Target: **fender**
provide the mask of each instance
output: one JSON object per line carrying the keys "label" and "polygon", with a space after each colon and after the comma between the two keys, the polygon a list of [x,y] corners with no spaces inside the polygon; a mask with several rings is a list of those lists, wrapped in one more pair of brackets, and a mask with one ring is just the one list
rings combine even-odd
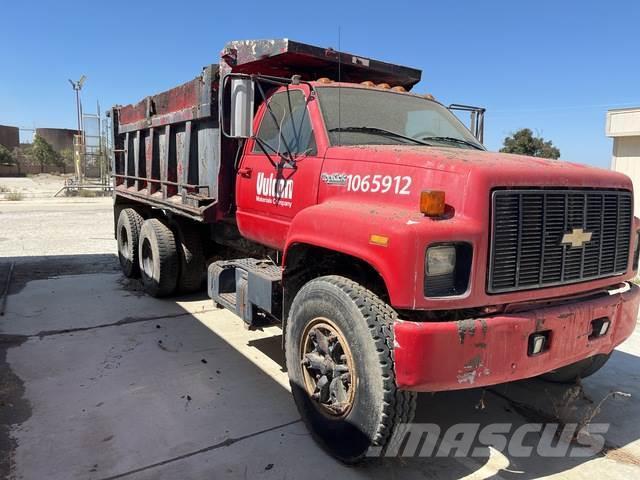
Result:
{"label": "fender", "polygon": [[[385,282],[392,306],[399,308],[413,308],[417,289],[422,289],[422,280],[415,276],[422,271],[421,264],[424,255],[417,255],[417,240],[416,231],[411,227],[415,213],[396,206],[386,206],[375,203],[356,203],[333,199],[305,209],[298,213],[291,223],[285,245],[283,262],[286,266],[287,254],[290,247],[295,244],[304,243],[357,257],[372,266],[380,275]],[[373,234],[381,237],[377,243],[370,240]],[[385,236],[389,240],[383,245]]]}

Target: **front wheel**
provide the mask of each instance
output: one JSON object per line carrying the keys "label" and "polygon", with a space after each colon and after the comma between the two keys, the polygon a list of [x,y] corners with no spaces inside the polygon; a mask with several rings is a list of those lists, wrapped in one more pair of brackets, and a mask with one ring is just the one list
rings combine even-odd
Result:
{"label": "front wheel", "polygon": [[416,393],[399,390],[396,386],[393,359],[393,323],[397,318],[395,311],[370,291],[350,280],[339,276],[325,276],[308,282],[297,294],[291,307],[286,327],[286,362],[294,400],[303,420],[314,437],[330,454],[347,463],[353,463],[363,459],[371,447],[381,450],[388,444],[395,429],[413,420],[416,404]]}

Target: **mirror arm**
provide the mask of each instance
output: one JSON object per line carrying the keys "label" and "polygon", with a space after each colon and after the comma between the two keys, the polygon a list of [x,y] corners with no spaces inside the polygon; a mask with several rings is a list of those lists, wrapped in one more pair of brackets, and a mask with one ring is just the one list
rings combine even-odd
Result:
{"label": "mirror arm", "polygon": [[[289,93],[289,85],[307,84],[310,88],[311,93],[310,96],[313,96],[315,90],[312,84],[306,81],[302,81],[298,75],[294,75],[291,79],[261,75],[235,74],[231,73],[224,76],[221,82],[221,89],[224,91],[230,78],[240,78],[251,79],[257,88],[259,93],[272,120],[278,127],[278,132],[279,138],[286,150],[286,153],[280,153],[255,135],[251,137],[257,144],[261,150],[267,157],[269,161],[274,168],[278,168],[285,163],[293,168],[297,168],[297,162],[286,139],[281,130],[280,125],[269,103],[261,82],[273,85],[282,86],[286,86]],[[246,138],[240,139],[240,137],[231,137],[230,133],[225,129],[224,114],[224,96],[221,94],[219,107],[220,117],[221,133],[226,137],[237,138],[243,141],[238,145],[238,157],[242,149],[242,143]],[[276,163],[267,148],[280,157],[280,161]],[[235,167],[239,165],[239,158],[236,158]]]}
{"label": "mirror arm", "polygon": [[[292,158],[287,158],[283,155],[278,152],[265,142],[259,138],[255,136],[254,140],[274,168],[278,169],[283,162],[286,163],[296,170],[297,167],[296,160]],[[271,153],[278,155],[281,161],[277,165],[276,163],[271,155],[267,150],[267,148],[273,152]]]}
{"label": "mirror arm", "polygon": [[239,139],[238,142],[238,146],[236,150],[235,158],[234,163],[234,171],[238,169],[244,148],[245,143],[245,139]]}
{"label": "mirror arm", "polygon": [[[278,134],[284,146],[287,150],[287,155],[289,155],[289,158],[293,158],[291,151],[287,142],[282,133],[282,129],[280,129],[280,125],[275,115],[271,109],[271,106],[267,100],[267,96],[265,94],[259,81],[256,81],[256,85],[264,103],[274,124],[278,125]],[[287,91],[289,91],[289,87],[287,84]]]}
{"label": "mirror arm", "polygon": [[277,152],[259,138],[255,137],[254,139],[256,144],[257,144],[262,151],[264,153],[268,160],[274,168],[277,168],[277,165],[273,160],[270,154],[266,149],[265,147],[266,147],[270,148],[273,152],[277,154]]}
{"label": "mirror arm", "polygon": [[[274,124],[278,126],[279,136],[287,151],[289,159],[293,158],[293,156],[289,146],[284,137],[280,128],[280,125],[275,115],[272,110],[261,85],[259,81],[255,81],[256,85],[264,103],[274,123]],[[287,92],[288,90],[288,84],[287,86]]]}

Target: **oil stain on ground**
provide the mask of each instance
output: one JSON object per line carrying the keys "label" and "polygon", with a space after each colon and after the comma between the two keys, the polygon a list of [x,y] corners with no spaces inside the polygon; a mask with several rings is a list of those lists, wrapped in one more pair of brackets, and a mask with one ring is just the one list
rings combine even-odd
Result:
{"label": "oil stain on ground", "polygon": [[23,382],[11,369],[7,361],[7,353],[9,349],[20,345],[26,341],[27,337],[16,335],[0,335],[0,478],[8,478],[13,461],[13,456],[17,445],[15,440],[11,438],[11,428],[26,421],[31,415],[31,406],[24,396],[25,391]]}

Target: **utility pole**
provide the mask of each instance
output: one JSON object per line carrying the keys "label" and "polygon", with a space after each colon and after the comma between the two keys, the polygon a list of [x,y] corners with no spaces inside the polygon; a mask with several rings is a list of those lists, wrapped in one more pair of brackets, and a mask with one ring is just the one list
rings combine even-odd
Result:
{"label": "utility pole", "polygon": [[68,80],[72,86],[75,91],[76,95],[77,121],[78,123],[78,135],[82,136],[82,117],[80,97],[80,91],[86,79],[86,75],[82,75],[79,80],[75,82],[70,79]]}
{"label": "utility pole", "polygon": [[79,80],[75,82],[70,79],[68,80],[76,94],[76,103],[77,115],[78,129],[77,142],[74,142],[74,154],[75,172],[77,181],[82,182],[84,174],[81,164],[81,150],[84,144],[83,131],[82,109],[80,97],[80,91],[86,79],[86,75],[82,75]]}

